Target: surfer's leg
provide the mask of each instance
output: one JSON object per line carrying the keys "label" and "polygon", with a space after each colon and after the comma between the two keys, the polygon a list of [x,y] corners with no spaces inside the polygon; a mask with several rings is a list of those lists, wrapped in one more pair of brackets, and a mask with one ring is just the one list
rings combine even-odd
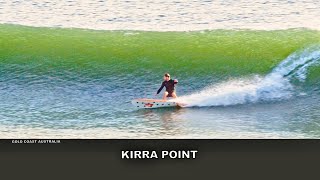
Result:
{"label": "surfer's leg", "polygon": [[168,95],[168,93],[169,92],[165,91],[163,96],[163,100],[166,100]]}
{"label": "surfer's leg", "polygon": [[172,96],[173,98],[177,98],[177,96],[175,92],[172,92]]}

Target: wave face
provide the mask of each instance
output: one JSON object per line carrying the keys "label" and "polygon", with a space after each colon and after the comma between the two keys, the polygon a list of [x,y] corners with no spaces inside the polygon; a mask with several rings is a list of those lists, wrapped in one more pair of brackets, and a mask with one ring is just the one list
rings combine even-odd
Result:
{"label": "wave face", "polygon": [[53,70],[75,72],[79,75],[95,77],[109,76],[132,75],[138,77],[153,73],[157,77],[167,71],[180,77],[194,76],[189,78],[204,78],[217,79],[254,74],[266,74],[286,57],[295,51],[320,42],[320,32],[306,29],[279,30],[275,31],[233,30],[198,31],[192,32],[154,32],[132,31],[98,31],[75,29],[36,28],[10,25],[0,25],[0,64],[5,65],[12,65],[11,72],[17,69],[40,74],[47,74]]}
{"label": "wave face", "polygon": [[295,88],[291,83],[294,78],[304,83],[307,77],[309,68],[320,64],[320,46],[316,46],[305,49],[301,52],[296,52],[290,55],[284,60],[268,74],[265,77],[257,76],[250,78],[244,78],[236,80],[227,81],[212,87],[208,87],[198,93],[180,97],[178,101],[188,104],[188,106],[223,106],[240,104],[253,103],[260,101],[267,101],[276,100],[278,101],[290,98],[296,93]]}
{"label": "wave face", "polygon": [[284,99],[292,95],[292,81],[305,81],[303,87],[315,86],[319,81],[319,66],[317,66],[319,56],[320,32],[306,29],[279,30],[275,31],[233,30],[200,31],[192,32],[155,32],[133,31],[99,31],[76,29],[39,28],[9,25],[0,25],[0,66],[1,73],[0,78],[3,83],[3,87],[11,87],[13,82],[24,87],[39,88],[47,86],[54,87],[73,87],[82,89],[86,85],[96,87],[110,93],[121,92],[131,98],[137,96],[144,97],[152,95],[161,81],[161,77],[164,72],[170,72],[175,78],[179,78],[178,94],[191,94],[180,99],[196,106],[227,105],[240,104],[271,99]]}

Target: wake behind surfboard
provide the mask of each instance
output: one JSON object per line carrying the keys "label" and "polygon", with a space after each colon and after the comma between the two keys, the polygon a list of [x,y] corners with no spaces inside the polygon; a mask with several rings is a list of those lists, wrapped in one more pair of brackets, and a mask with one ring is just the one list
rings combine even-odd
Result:
{"label": "wake behind surfboard", "polygon": [[173,107],[183,107],[183,105],[179,103],[171,101],[168,101],[160,99],[135,99],[130,102],[136,107],[139,108],[145,108],[147,109],[152,108],[156,108]]}

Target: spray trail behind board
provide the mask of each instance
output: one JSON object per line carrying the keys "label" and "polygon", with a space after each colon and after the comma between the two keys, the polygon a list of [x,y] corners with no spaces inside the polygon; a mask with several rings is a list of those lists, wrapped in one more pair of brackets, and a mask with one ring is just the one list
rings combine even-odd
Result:
{"label": "spray trail behind board", "polygon": [[277,101],[290,98],[303,92],[297,92],[297,91],[291,81],[295,79],[304,82],[308,74],[309,67],[320,64],[320,46],[313,46],[300,51],[295,52],[289,56],[273,69],[272,72],[263,77],[258,75],[252,77],[236,79],[225,82],[208,87],[198,93],[196,93],[180,97],[177,101],[187,104],[190,106],[224,106],[249,103],[254,103],[260,101],[270,101],[275,100]]}

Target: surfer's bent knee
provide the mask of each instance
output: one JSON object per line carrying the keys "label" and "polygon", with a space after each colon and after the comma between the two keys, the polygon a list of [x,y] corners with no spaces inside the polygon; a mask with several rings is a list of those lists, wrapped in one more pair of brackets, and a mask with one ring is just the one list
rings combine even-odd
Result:
{"label": "surfer's bent knee", "polygon": [[173,92],[172,95],[173,98],[177,98],[177,96],[175,92]]}
{"label": "surfer's bent knee", "polygon": [[166,91],[165,90],[163,97],[163,98],[165,101],[169,93]]}

